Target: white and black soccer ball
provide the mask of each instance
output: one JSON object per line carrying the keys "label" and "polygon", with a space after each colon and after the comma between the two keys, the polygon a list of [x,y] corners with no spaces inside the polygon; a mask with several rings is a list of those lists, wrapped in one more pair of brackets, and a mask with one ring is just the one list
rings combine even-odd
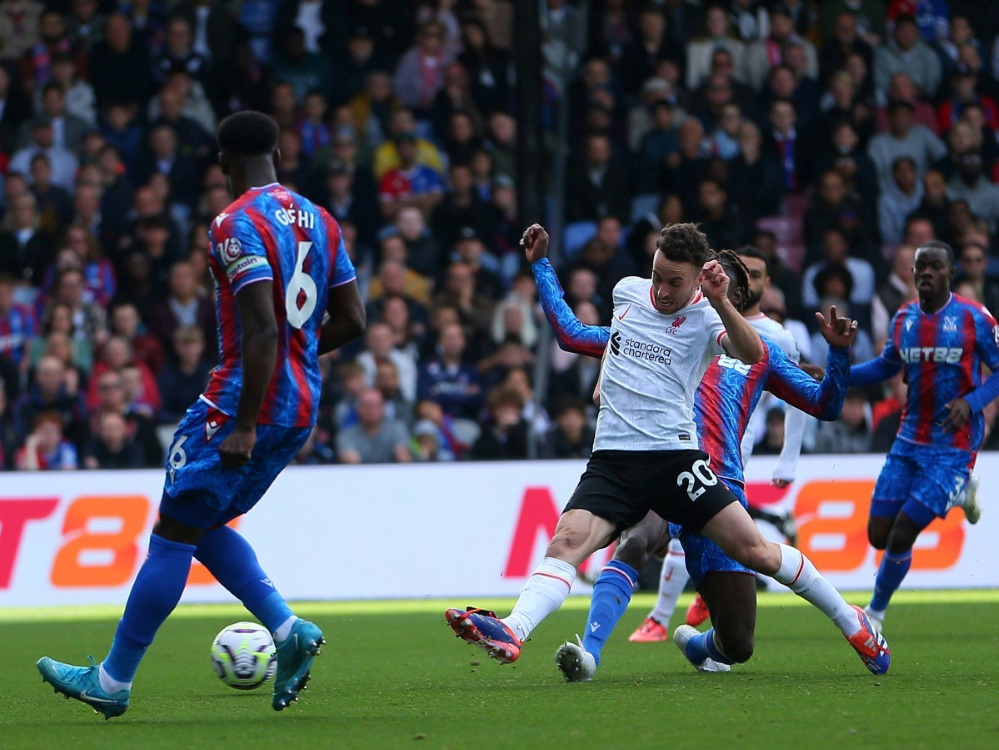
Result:
{"label": "white and black soccer ball", "polygon": [[211,661],[216,674],[226,685],[239,690],[251,690],[259,687],[272,678],[276,670],[277,662],[276,649],[271,634],[260,624],[252,622],[237,622],[222,629],[215,638],[211,647]]}

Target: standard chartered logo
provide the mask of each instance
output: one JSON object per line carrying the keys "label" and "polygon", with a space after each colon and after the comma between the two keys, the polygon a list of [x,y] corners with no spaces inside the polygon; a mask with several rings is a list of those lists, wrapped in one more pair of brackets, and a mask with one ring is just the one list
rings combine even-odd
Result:
{"label": "standard chartered logo", "polygon": [[611,336],[610,340],[611,354],[620,355],[649,361],[656,364],[671,365],[671,348],[655,343],[629,338],[623,338],[619,332],[614,332]]}

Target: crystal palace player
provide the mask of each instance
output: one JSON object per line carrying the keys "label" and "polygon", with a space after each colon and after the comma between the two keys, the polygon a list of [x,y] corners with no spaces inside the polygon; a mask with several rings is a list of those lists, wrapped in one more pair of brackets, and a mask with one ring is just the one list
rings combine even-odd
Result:
{"label": "crystal palace player", "polygon": [[[937,517],[944,517],[952,506],[963,503],[968,520],[976,523],[980,514],[975,488],[969,485],[970,473],[983,438],[984,420],[981,410],[999,395],[999,326],[984,306],[950,293],[950,286],[955,274],[953,251],[945,242],[930,241],[917,248],[914,269],[919,299],[902,306],[890,323],[890,337],[880,357],[852,368],[850,385],[866,385],[887,380],[902,370],[909,389],[899,431],[874,489],[868,528],[869,543],[885,552],[877,574],[873,596],[866,610],[873,622],[882,622],[890,599],[910,569],[913,547],[919,533]],[[983,362],[993,373],[983,384],[981,376]]]}
{"label": "crystal palace player", "polygon": [[196,558],[274,634],[278,657],[272,705],[276,711],[285,708],[305,685],[313,659],[323,641],[320,628],[294,615],[259,564],[249,543],[225,524],[251,509],[307,439],[316,420],[321,377],[317,357],[362,334],[365,323],[364,305],[336,222],[326,212],[276,183],[278,127],[263,113],[245,111],[226,118],[218,127],[219,160],[236,200],[212,222],[210,267],[215,280],[220,360],[205,391],[179,425],[167,458],[167,476],[158,520],[150,538],[148,556],[136,577],[108,657],[100,664],[78,668],[43,657],[37,664],[44,679],[65,695],[80,700],[110,718],[127,710],[133,677],[158,628],[176,606],[185,586],[192,559]]}
{"label": "crystal palace player", "polygon": [[[719,262],[710,260],[705,236],[688,223],[664,227],[657,245],[651,280],[629,277],[615,285],[613,321],[598,380],[599,415],[593,455],[558,524],[541,566],[530,578],[510,616],[501,620],[483,609],[448,610],[445,618],[458,636],[482,648],[504,664],[518,659],[523,642],[541,621],[565,602],[580,562],[646,517],[649,510],[713,540],[728,556],[751,569],[772,575],[824,611],[841,628],[871,671],[887,671],[889,661],[888,647],[870,626],[863,612],[852,609],[799,551],[764,539],[744,508],[708,466],[709,456],[699,449],[693,417],[694,391],[715,355],[735,356],[739,366],[756,364],[767,353],[762,340],[727,297],[729,279]],[[524,246],[548,237],[537,224],[528,230]],[[600,342],[593,340],[590,348],[599,353]]]}

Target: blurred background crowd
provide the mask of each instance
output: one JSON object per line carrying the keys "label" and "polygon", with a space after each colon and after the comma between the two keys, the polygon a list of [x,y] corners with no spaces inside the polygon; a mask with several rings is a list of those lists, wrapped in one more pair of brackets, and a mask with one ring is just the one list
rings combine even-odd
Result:
{"label": "blurred background crowd", "polygon": [[[369,307],[367,335],[327,360],[320,423],[296,461],[303,464],[585,457],[593,437],[592,390],[599,362],[560,352],[550,339],[520,248],[517,64],[515,4],[501,0],[266,0],[152,2],[2,0],[0,4],[0,465],[7,470],[159,467],[172,428],[200,392],[217,356],[212,282],[207,270],[209,222],[232,200],[214,157],[217,120],[246,107],[269,112],[280,125],[281,181],[324,207],[339,221]],[[960,264],[955,291],[999,312],[999,186],[999,3],[988,0],[703,0],[540,0],[544,146],[565,158],[547,166],[554,260],[570,305],[586,324],[609,323],[612,288],[624,275],[649,275],[658,230],[668,222],[697,221],[715,248],[755,245],[770,257],[772,282],[762,308],[793,331],[805,361],[824,364],[824,343],[814,328],[814,312],[836,305],[862,323],[853,358],[864,361],[882,350],[892,313],[916,294],[911,271],[914,247],[933,237],[953,244]],[[886,451],[897,427],[906,386],[898,379],[885,390],[850,392],[840,421],[807,429],[806,450],[839,453]],[[759,453],[778,452],[783,436],[782,404],[773,401],[757,437]],[[986,448],[999,447],[991,408]]]}

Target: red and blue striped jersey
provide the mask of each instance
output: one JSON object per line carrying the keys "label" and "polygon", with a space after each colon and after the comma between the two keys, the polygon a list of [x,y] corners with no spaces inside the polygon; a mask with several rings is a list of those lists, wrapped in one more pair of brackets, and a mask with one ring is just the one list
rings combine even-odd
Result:
{"label": "red and blue striped jersey", "polygon": [[219,365],[214,369],[202,399],[227,415],[235,415],[242,386],[241,331],[236,295],[248,284],[270,282],[279,334],[276,366],[257,423],[293,427],[313,426],[316,420],[321,381],[318,357],[319,333],[327,307],[328,288],[351,282],[357,276],[344,246],[339,225],[328,213],[301,196],[275,183],[247,191],[212,222],[209,266],[215,281],[219,352]]}
{"label": "red and blue striped jersey", "polygon": [[35,319],[30,309],[22,305],[14,304],[6,314],[0,314],[0,355],[20,364],[24,353],[25,342],[34,337],[36,333]]}
{"label": "red and blue striped jersey", "polygon": [[819,419],[829,421],[839,417],[845,397],[850,366],[848,349],[828,349],[826,375],[820,383],[801,370],[780,346],[763,334],[761,338],[765,349],[764,356],[759,362],[751,366],[735,358],[721,356],[712,361],[695,395],[695,419],[699,434],[700,446],[712,459],[712,469],[720,476],[740,483],[744,481],[744,465],[741,442],[751,415],[762,397],[764,391],[768,391],[791,406]]}
{"label": "red and blue striped jersey", "polygon": [[[741,483],[745,480],[741,443],[749,418],[765,390],[769,391],[788,404],[822,420],[835,420],[842,410],[850,370],[848,349],[829,349],[825,378],[819,383],[808,375],[775,343],[763,334],[762,338],[766,355],[752,367],[729,356],[714,357],[694,395],[694,415],[700,448],[711,457],[713,470],[720,476]],[[561,348],[567,351],[597,357],[601,357],[610,337],[609,327],[582,325],[565,302],[562,289],[550,263],[545,258],[532,265],[541,304]]]}
{"label": "red and blue striped jersey", "polygon": [[[999,394],[999,328],[994,318],[981,304],[952,294],[950,300],[936,313],[926,314],[916,301],[907,302],[896,313],[889,328],[889,339],[880,357],[871,363],[880,363],[880,373],[890,377],[901,369],[909,389],[903,410],[898,438],[914,443],[949,447],[976,452],[983,441],[984,418],[980,410]],[[967,399],[972,411],[971,417],[962,429],[949,433],[941,426],[948,413],[944,406],[958,398]],[[860,385],[871,382],[864,364],[852,369],[851,383]],[[983,362],[994,374],[982,384],[982,366]]]}

